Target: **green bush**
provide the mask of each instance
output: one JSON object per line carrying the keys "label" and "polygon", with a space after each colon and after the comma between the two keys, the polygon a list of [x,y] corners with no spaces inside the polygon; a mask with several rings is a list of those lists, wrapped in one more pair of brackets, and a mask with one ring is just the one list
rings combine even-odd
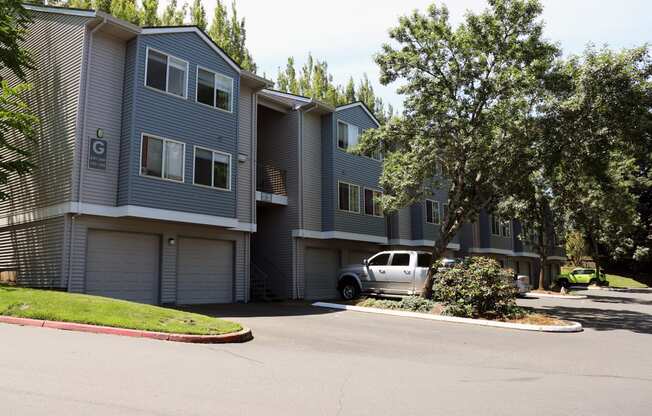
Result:
{"label": "green bush", "polygon": [[417,296],[404,297],[400,300],[381,299],[369,298],[365,299],[358,303],[357,306],[370,307],[385,309],[399,310],[428,313],[437,305],[436,302]]}
{"label": "green bush", "polygon": [[462,317],[512,318],[522,314],[515,302],[517,291],[513,284],[513,278],[512,274],[502,269],[496,260],[484,257],[473,257],[467,259],[451,268],[438,272],[435,287],[436,298],[444,304],[444,314]]}

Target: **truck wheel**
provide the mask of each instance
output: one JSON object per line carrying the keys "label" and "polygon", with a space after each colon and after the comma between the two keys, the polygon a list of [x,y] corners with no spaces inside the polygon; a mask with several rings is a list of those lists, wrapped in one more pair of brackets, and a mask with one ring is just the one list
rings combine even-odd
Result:
{"label": "truck wheel", "polygon": [[348,280],[340,286],[340,294],[344,300],[351,300],[356,299],[359,295],[359,289],[356,283],[352,281]]}

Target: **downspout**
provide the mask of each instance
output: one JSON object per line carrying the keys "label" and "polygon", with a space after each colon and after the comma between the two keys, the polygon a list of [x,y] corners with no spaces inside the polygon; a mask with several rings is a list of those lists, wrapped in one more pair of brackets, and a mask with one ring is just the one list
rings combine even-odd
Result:
{"label": "downspout", "polygon": [[80,142],[79,170],[78,191],[78,201],[71,220],[71,228],[69,245],[68,250],[68,272],[67,291],[70,292],[72,287],[72,272],[73,244],[75,233],[75,226],[76,218],[82,215],[82,202],[83,184],[84,168],[83,164],[84,156],[84,147],[86,132],[87,109],[90,74],[92,59],[92,47],[94,34],[108,22],[105,16],[100,23],[89,32],[88,55],[84,77],[85,78],[83,86],[84,88]]}

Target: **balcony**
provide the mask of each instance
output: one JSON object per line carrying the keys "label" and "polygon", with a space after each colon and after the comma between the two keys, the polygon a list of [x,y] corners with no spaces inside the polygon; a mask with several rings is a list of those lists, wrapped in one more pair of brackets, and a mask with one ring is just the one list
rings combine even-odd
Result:
{"label": "balcony", "polygon": [[286,171],[265,163],[258,163],[257,165],[256,180],[256,200],[264,203],[280,205],[287,205],[287,175]]}

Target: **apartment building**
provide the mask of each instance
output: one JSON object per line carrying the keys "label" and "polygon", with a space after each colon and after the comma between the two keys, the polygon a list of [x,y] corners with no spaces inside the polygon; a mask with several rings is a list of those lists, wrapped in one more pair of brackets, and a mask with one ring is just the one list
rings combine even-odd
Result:
{"label": "apartment building", "polygon": [[[448,195],[439,189],[420,202],[386,216],[375,199],[383,192],[378,182],[382,169],[382,154],[363,156],[348,152],[363,131],[380,125],[362,102],[335,107],[312,99],[273,90],[271,82],[242,69],[197,27],[140,28],[101,12],[28,5],[34,16],[26,41],[39,70],[29,72],[28,81],[35,86],[26,98],[41,120],[39,139],[34,151],[37,169],[29,176],[10,178],[8,189],[13,198],[0,203],[0,272],[22,284],[107,296],[154,304],[185,304],[247,302],[252,298],[323,299],[336,297],[337,269],[387,249],[430,250],[437,238]],[[490,215],[483,214],[475,224],[465,226],[449,245],[446,256],[492,255],[517,272],[536,276],[538,266],[534,254],[518,240],[519,224],[500,221],[497,235]]]}

